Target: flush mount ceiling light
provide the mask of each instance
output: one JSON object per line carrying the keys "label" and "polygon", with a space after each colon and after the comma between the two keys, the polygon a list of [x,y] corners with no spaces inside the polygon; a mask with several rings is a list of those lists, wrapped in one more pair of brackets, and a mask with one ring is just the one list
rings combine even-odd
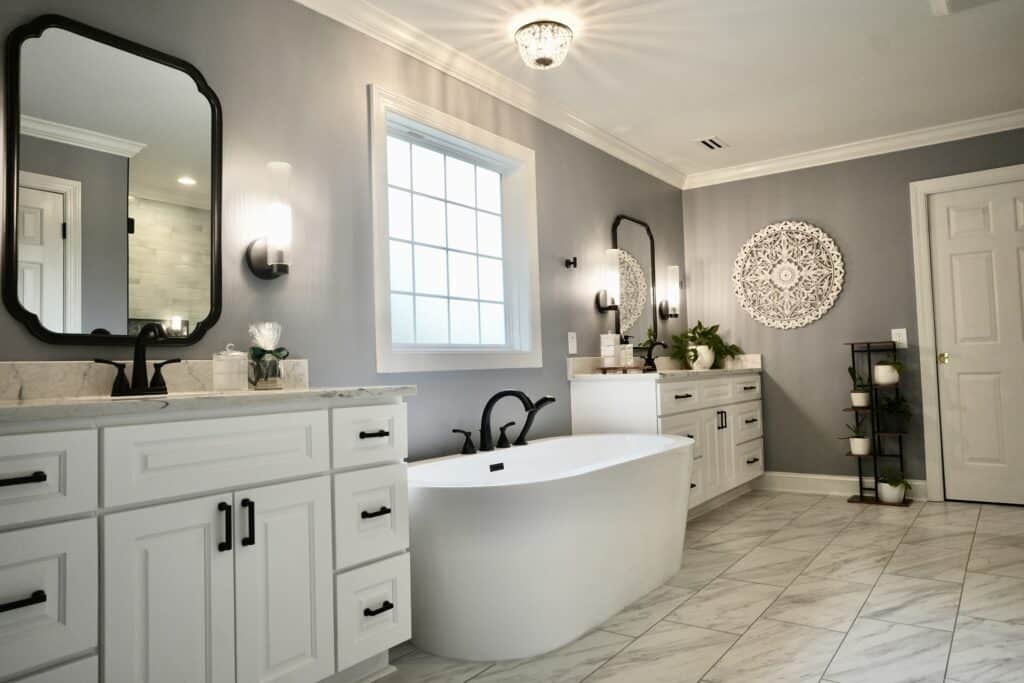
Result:
{"label": "flush mount ceiling light", "polygon": [[198,183],[195,179],[189,176],[182,176],[177,179],[178,183],[185,186],[194,186]]}
{"label": "flush mount ceiling light", "polygon": [[522,58],[526,65],[534,69],[543,70],[554,68],[562,64],[567,56],[573,37],[573,32],[567,25],[556,21],[542,20],[528,23],[520,27],[515,34],[515,40]]}

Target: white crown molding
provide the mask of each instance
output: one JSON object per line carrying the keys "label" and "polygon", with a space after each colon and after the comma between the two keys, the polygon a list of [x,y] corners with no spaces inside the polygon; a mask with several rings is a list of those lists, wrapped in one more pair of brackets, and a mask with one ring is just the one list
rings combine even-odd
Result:
{"label": "white crown molding", "polygon": [[686,190],[840,162],[995,133],[1024,127],[1024,108],[1008,112],[886,136],[730,167],[687,174],[682,187]]}
{"label": "white crown molding", "polygon": [[470,57],[402,20],[376,7],[366,0],[294,0],[300,4],[369,36],[550,124],[631,165],[676,187],[681,187],[685,176],[684,172],[640,150],[612,134],[587,122],[564,108],[541,97],[533,90]]}
{"label": "white crown molding", "polygon": [[89,130],[26,115],[20,115],[21,134],[52,141],[84,148],[128,158],[132,158],[146,147],[145,143],[120,138]]}

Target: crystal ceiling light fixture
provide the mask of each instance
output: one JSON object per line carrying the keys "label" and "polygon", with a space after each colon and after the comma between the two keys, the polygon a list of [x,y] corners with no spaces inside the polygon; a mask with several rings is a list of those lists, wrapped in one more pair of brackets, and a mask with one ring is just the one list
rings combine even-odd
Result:
{"label": "crystal ceiling light fixture", "polygon": [[541,20],[528,23],[520,27],[515,34],[515,40],[522,58],[526,65],[536,70],[545,70],[557,67],[563,63],[568,53],[573,37],[573,33],[569,26],[560,22],[549,20]]}

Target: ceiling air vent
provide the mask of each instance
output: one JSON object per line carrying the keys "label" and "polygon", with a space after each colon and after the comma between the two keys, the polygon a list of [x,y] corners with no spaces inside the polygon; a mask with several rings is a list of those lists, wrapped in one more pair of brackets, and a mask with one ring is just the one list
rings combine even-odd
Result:
{"label": "ceiling air vent", "polygon": [[717,151],[728,147],[729,145],[716,136],[711,136],[694,141],[706,148],[708,151]]}

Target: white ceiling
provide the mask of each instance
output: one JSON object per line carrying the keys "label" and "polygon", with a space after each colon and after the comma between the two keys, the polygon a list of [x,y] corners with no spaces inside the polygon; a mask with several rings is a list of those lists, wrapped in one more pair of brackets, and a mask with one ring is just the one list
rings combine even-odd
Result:
{"label": "white ceiling", "polygon": [[[631,148],[682,175],[740,166],[1024,109],[1024,0],[595,0],[551,0],[541,8],[531,0],[374,0],[373,6],[399,19],[392,44],[424,39],[416,29],[462,54],[446,61],[466,71],[462,58],[466,55],[550,105],[554,103],[600,131],[610,147]],[[577,34],[567,62],[558,69],[540,72],[529,69],[520,61],[510,35],[518,24],[545,16],[567,19]],[[298,0],[343,22],[363,0]],[[714,134],[729,144],[727,149],[710,153],[694,141]],[[959,127],[949,138],[989,129]],[[953,12],[942,17],[935,12],[944,6]],[[919,144],[936,138],[918,135]],[[435,44],[426,53],[440,54]]]}

